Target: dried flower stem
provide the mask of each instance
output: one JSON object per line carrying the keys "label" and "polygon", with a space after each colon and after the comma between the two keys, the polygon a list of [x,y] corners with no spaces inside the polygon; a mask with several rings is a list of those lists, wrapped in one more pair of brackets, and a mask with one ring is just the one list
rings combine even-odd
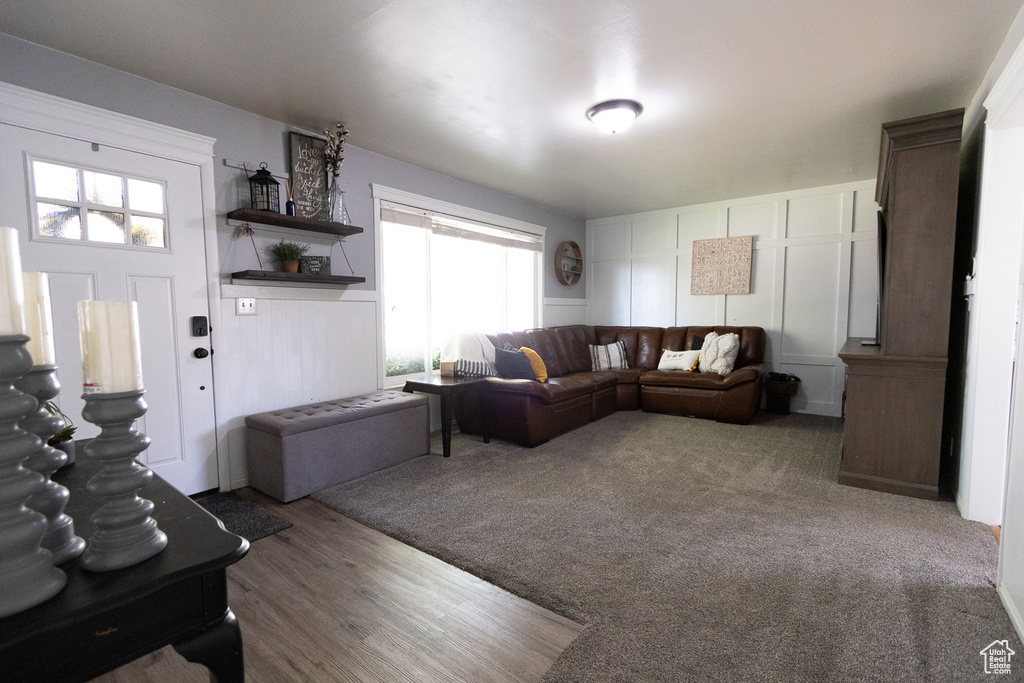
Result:
{"label": "dried flower stem", "polygon": [[336,124],[337,130],[332,132],[330,129],[324,129],[324,133],[328,138],[325,148],[325,153],[328,169],[335,178],[339,175],[341,166],[344,159],[344,146],[347,136],[350,134],[342,122]]}

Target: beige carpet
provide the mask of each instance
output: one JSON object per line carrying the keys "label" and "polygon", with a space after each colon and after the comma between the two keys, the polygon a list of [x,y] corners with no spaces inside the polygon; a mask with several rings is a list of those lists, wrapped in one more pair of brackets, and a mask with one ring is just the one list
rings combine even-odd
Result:
{"label": "beige carpet", "polygon": [[548,672],[549,681],[921,681],[986,680],[979,651],[995,639],[1009,639],[1013,650],[1024,653],[994,588],[997,547],[986,526],[962,520],[951,502],[928,502],[836,485],[843,423],[831,417],[759,415],[749,427],[637,412],[621,412],[531,449],[456,434],[451,459],[428,455],[315,495],[321,503],[588,626]]}

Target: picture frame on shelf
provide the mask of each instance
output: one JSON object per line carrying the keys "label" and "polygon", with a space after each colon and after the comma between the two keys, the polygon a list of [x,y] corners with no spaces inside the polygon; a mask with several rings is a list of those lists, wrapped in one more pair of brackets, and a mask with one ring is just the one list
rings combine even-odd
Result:
{"label": "picture frame on shelf", "polygon": [[330,256],[302,256],[299,260],[299,272],[312,275],[326,276],[331,275],[331,260]]}
{"label": "picture frame on shelf", "polygon": [[304,218],[319,219],[322,214],[326,197],[327,168],[325,154],[326,140],[297,132],[289,132],[289,142],[292,200],[295,204],[296,216]]}

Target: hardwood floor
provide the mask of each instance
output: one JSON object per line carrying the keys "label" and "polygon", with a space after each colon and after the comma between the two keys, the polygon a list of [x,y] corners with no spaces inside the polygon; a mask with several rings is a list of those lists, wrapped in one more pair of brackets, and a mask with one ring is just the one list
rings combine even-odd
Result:
{"label": "hardwood floor", "polygon": [[[293,523],[293,527],[253,543],[247,557],[228,569],[229,602],[242,627],[247,682],[261,681],[500,682],[537,682],[583,627],[304,498],[285,506],[248,488],[238,493],[255,500]],[[169,646],[94,680],[106,682],[180,682],[209,680],[206,668],[185,661]]]}

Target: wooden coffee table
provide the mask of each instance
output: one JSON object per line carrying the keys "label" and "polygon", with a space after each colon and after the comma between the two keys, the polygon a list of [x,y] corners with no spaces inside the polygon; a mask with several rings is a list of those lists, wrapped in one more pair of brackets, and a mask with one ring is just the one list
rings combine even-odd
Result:
{"label": "wooden coffee table", "polygon": [[[452,395],[469,387],[479,387],[487,380],[483,377],[443,377],[439,375],[430,374],[408,380],[405,384],[403,390],[409,393],[416,392],[432,394],[440,396],[441,424],[443,451],[443,457],[450,457],[451,449]],[[483,428],[483,443],[489,443],[489,436],[486,415],[482,410]]]}

